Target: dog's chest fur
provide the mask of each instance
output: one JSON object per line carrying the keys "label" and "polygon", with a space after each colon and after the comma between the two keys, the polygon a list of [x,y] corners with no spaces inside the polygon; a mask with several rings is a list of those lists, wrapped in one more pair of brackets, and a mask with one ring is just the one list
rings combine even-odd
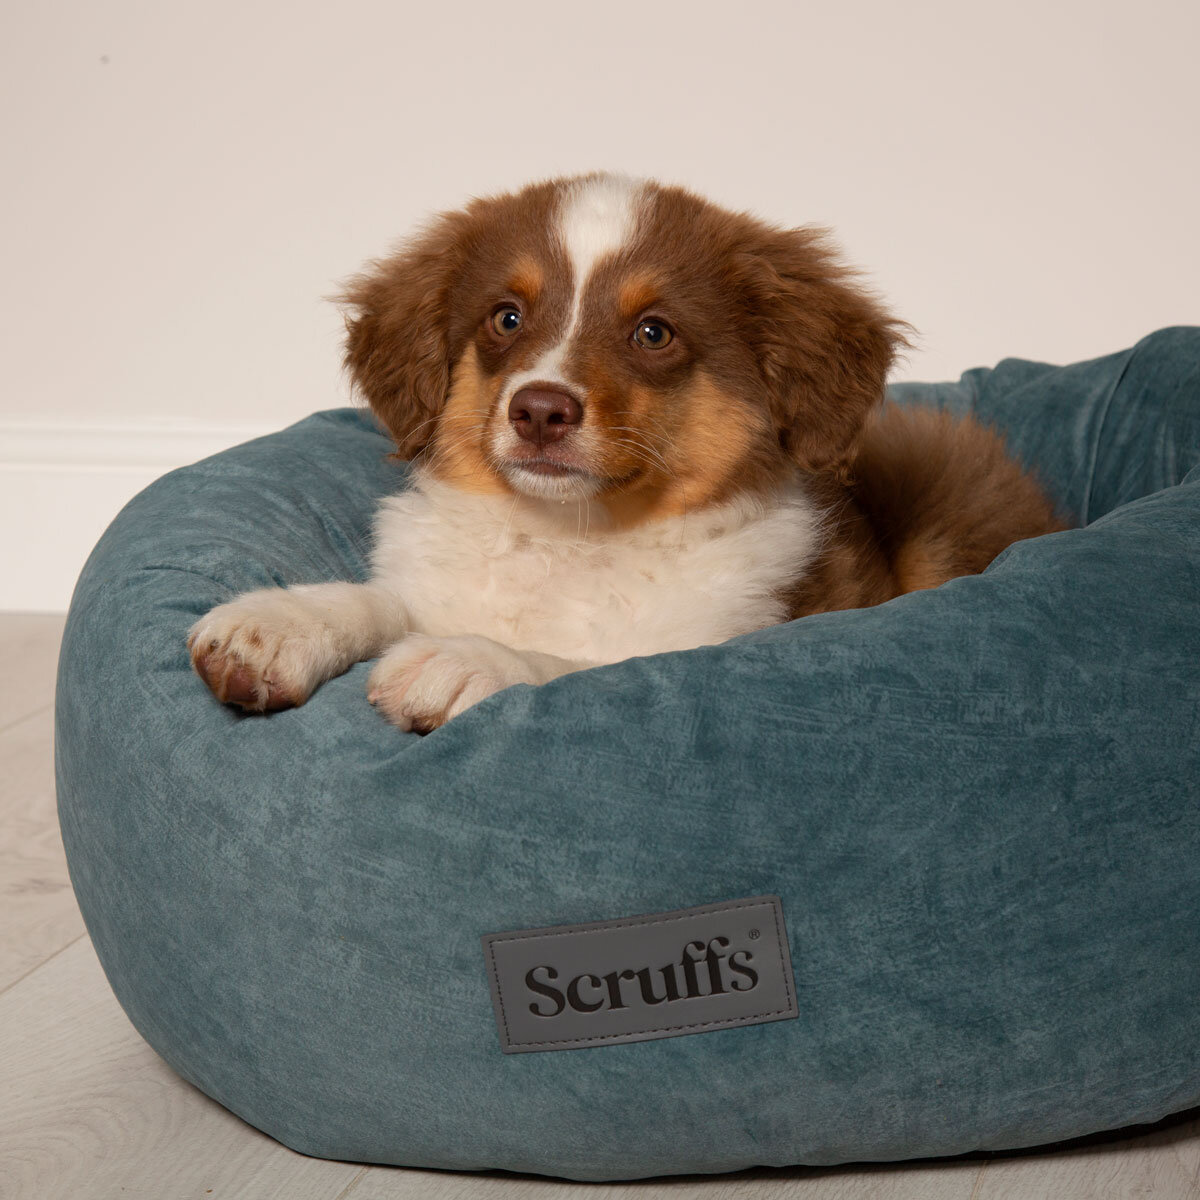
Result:
{"label": "dog's chest fur", "polygon": [[798,489],[767,505],[747,498],[631,530],[599,532],[588,526],[586,507],[536,506],[502,497],[470,495],[432,480],[418,479],[415,488],[383,501],[376,523],[373,579],[401,597],[414,631],[435,635],[479,634],[520,650],[535,650],[591,664],[714,643],[788,619],[781,593],[802,574],[819,549],[821,520],[811,501]]}

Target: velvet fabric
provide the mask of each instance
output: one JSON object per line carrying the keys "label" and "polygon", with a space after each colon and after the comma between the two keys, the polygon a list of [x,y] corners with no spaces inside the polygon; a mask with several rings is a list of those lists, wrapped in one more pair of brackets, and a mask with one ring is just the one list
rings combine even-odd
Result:
{"label": "velvet fabric", "polygon": [[[167,475],[130,502],[97,546],[77,585],[63,644],[57,702],[57,772],[62,829],[78,899],[112,987],[136,1027],[179,1074],[257,1127],[304,1153],[349,1160],[462,1169],[502,1168],[591,1180],[1015,1148],[1155,1119],[1200,1102],[1200,328],[1171,328],[1108,358],[1063,368],[1010,359],[949,384],[894,387],[893,399],[971,412],[1000,429],[1080,528],[1011,546],[986,572],[871,609],[816,616],[707,648],[639,659],[496,695],[426,738],[397,732],[366,704],[366,663],[325,685],[300,709],[250,718],[217,703],[189,668],[185,630],[206,609],[250,587],[364,577],[373,503],[406,477],[369,415],[344,408]],[[513,1055],[501,1053],[479,941],[484,933],[623,917],[771,893],[783,898],[799,1019],[599,1048]]]}

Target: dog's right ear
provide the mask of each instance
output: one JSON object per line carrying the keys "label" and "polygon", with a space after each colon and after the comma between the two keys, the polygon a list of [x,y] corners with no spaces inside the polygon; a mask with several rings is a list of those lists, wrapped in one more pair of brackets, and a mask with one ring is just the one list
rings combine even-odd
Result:
{"label": "dog's right ear", "polygon": [[338,300],[349,309],[346,317],[347,339],[344,362],[354,382],[397,443],[397,458],[413,458],[431,439],[450,387],[451,352],[449,330],[450,294],[460,262],[463,214],[451,213],[438,217],[425,231],[390,257],[373,263],[368,270],[351,280]]}

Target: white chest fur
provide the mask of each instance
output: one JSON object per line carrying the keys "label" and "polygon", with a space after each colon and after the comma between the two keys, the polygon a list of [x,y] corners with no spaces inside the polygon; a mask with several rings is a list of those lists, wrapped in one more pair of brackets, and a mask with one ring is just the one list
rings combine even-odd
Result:
{"label": "white chest fur", "polygon": [[768,504],[745,499],[626,531],[599,531],[589,525],[587,506],[469,495],[432,480],[417,478],[414,488],[384,501],[378,514],[373,558],[374,580],[402,598],[414,632],[438,635],[479,634],[519,650],[535,650],[587,663],[608,663],[631,657],[710,644],[787,619],[779,591],[801,576],[819,548],[821,519],[810,500],[797,489]]}

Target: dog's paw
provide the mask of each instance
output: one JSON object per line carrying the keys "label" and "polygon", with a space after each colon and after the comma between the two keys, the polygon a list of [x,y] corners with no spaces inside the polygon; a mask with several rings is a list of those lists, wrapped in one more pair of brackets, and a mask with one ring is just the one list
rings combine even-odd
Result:
{"label": "dog's paw", "polygon": [[315,617],[309,604],[300,596],[281,588],[251,592],[213,609],[191,627],[187,642],[193,667],[219,700],[252,712],[270,712],[303,704],[315,688],[330,675],[329,665],[336,657],[334,631]]}
{"label": "dog's paw", "polygon": [[374,667],[368,679],[368,700],[399,728],[427,734],[486,697],[514,684],[540,682],[533,660],[486,637],[472,635],[441,637],[411,634],[392,647]]}

